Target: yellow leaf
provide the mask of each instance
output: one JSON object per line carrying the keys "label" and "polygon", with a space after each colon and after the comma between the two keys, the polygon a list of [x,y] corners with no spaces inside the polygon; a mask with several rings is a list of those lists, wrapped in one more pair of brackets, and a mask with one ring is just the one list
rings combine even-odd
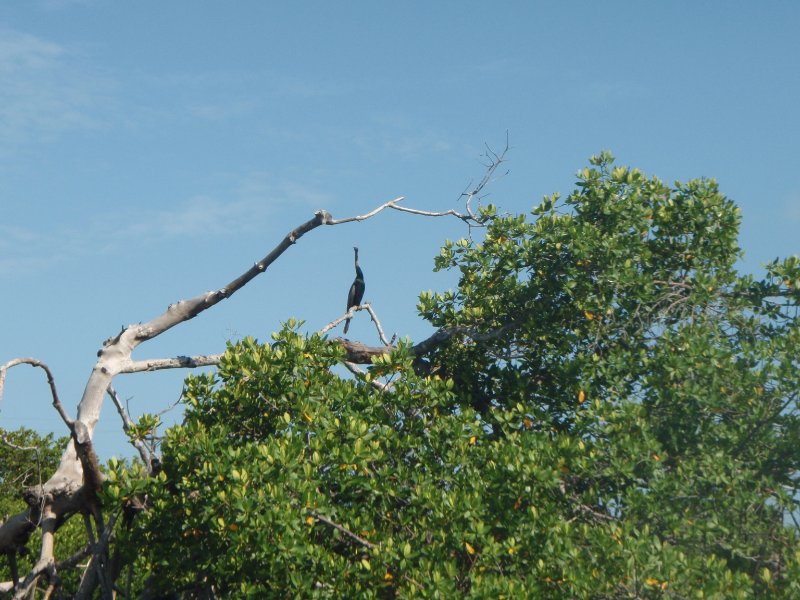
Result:
{"label": "yellow leaf", "polygon": [[645,581],[644,581],[646,585],[653,586],[659,586],[660,588],[661,583],[662,582],[657,579],[653,578],[646,578]]}
{"label": "yellow leaf", "polygon": [[314,525],[315,521],[315,520],[312,516],[308,516],[305,520],[306,524],[310,526]]}
{"label": "yellow leaf", "polygon": [[476,436],[471,436],[469,439],[469,445],[475,445],[476,441]]}
{"label": "yellow leaf", "polygon": [[586,397],[584,390],[580,390],[578,394],[578,401],[579,403],[583,403],[585,401]]}
{"label": "yellow leaf", "polygon": [[467,542],[465,542],[465,548],[468,554],[473,555],[475,554],[475,550],[474,547]]}
{"label": "yellow leaf", "polygon": [[593,320],[594,318],[594,314],[591,312],[587,310],[585,311],[584,312],[584,316],[589,320]]}
{"label": "yellow leaf", "polygon": [[303,414],[304,418],[310,423],[313,421],[313,417],[309,415],[309,413],[305,410],[304,409]]}
{"label": "yellow leaf", "polygon": [[391,573],[387,571],[384,576],[384,580],[386,581],[390,581],[393,580],[393,577]]}

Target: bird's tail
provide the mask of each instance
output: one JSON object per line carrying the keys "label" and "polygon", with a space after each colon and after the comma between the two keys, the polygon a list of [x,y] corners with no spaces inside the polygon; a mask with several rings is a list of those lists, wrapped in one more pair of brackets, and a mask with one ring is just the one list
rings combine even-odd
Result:
{"label": "bird's tail", "polygon": [[344,334],[347,334],[349,327],[350,319],[348,318],[345,322],[344,331],[343,329]]}

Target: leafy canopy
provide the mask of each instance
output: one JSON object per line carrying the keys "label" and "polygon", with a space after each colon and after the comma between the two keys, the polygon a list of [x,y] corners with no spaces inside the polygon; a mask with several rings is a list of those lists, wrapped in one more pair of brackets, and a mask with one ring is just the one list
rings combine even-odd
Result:
{"label": "leafy canopy", "polygon": [[[225,597],[642,597],[791,598],[800,595],[800,549],[797,532],[798,421],[800,261],[796,258],[772,262],[763,281],[737,272],[739,211],[710,179],[669,186],[634,169],[616,166],[605,152],[579,173],[576,190],[564,201],[548,197],[527,216],[494,216],[483,239],[446,242],[435,267],[460,271],[457,290],[420,295],[419,313],[436,327],[453,332],[451,339],[419,362],[407,344],[375,362],[366,376],[345,379],[335,373],[344,356],[340,346],[316,335],[304,336],[291,321],[266,345],[249,338],[230,345],[217,373],[187,378],[185,424],[167,431],[159,477],[112,465],[107,493],[112,503],[147,493],[149,505],[122,535],[120,545],[143,573],[139,585],[200,595],[210,590]],[[379,391],[374,381],[392,381],[392,391]]]}

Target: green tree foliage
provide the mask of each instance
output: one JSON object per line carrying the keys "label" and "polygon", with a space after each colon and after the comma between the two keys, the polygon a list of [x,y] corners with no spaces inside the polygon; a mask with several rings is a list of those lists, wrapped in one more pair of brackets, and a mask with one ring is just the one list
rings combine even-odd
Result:
{"label": "green tree foliage", "polygon": [[[230,346],[216,374],[187,378],[185,424],[167,431],[158,477],[119,467],[112,469],[107,490],[111,502],[147,497],[148,506],[121,533],[121,545],[143,575],[139,583],[154,590],[233,597],[378,597],[705,598],[800,597],[797,473],[800,456],[798,409],[800,326],[800,261],[794,258],[769,264],[763,281],[737,273],[739,211],[709,179],[669,186],[634,169],[617,167],[605,152],[580,173],[577,188],[564,202],[548,197],[529,216],[493,216],[483,239],[447,242],[435,266],[461,272],[457,290],[420,296],[420,314],[451,337],[420,361],[408,343],[374,363],[366,376],[345,379],[337,374],[343,348],[290,323],[266,345],[249,338]],[[380,390],[375,382],[392,382],[391,390]]]}
{"label": "green tree foliage", "polygon": [[[51,434],[41,436],[31,429],[23,428],[11,431],[0,428],[0,491],[0,523],[9,516],[22,512],[27,508],[22,493],[26,489],[41,485],[57,467],[62,453],[69,440],[68,436],[56,438]],[[84,544],[82,533],[82,525],[76,521],[68,523],[61,531],[59,540],[64,558],[74,555]],[[28,549],[38,548],[41,541],[40,533],[36,531],[32,536],[25,550],[17,559],[19,573],[24,574],[30,569],[38,557]],[[6,560],[1,560],[0,565],[0,581],[11,581],[11,571]],[[65,585],[76,585],[80,576],[66,569],[62,574],[65,579]]]}
{"label": "green tree foliage", "polygon": [[32,430],[26,428],[10,431],[0,428],[0,478],[0,516],[19,512],[25,508],[25,504],[20,494],[20,490],[43,483],[55,469],[68,438],[54,439],[52,434],[42,437]]}

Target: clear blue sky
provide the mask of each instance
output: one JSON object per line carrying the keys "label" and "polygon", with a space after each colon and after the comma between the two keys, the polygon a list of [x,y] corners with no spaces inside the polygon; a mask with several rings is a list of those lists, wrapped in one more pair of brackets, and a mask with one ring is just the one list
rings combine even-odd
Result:
{"label": "clear blue sky", "polygon": [[[348,2],[5,0],[0,4],[0,362],[19,355],[40,358],[53,368],[63,401],[73,413],[102,341],[128,323],[150,320],[174,301],[220,287],[267,253],[290,229],[324,207],[337,218],[363,213],[401,194],[408,206],[436,210],[459,207],[459,193],[483,172],[479,160],[485,142],[499,150],[510,134],[509,175],[492,185],[490,200],[509,212],[525,212],[546,193],[568,193],[589,156],[607,147],[624,163],[671,181],[710,176],[743,208],[744,268],[757,273],[770,258],[798,253],[800,147],[800,2],[713,2]],[[425,220],[395,213],[363,223],[316,230],[288,252],[275,267],[231,299],[137,351],[136,358],[219,352],[227,339],[250,334],[264,340],[290,315],[303,319],[315,330],[342,314],[352,274],[352,245],[361,247],[367,292],[388,331],[421,339],[431,331],[415,314],[417,292],[453,286],[454,275],[430,272],[441,240],[465,233],[457,220]],[[63,432],[40,373],[24,366],[10,372],[0,410],[0,425]],[[182,372],[120,376],[115,383],[134,413],[158,411],[179,397]],[[110,403],[95,436],[102,457],[129,453]],[[376,339],[363,313],[354,321],[349,337],[371,343]]]}

